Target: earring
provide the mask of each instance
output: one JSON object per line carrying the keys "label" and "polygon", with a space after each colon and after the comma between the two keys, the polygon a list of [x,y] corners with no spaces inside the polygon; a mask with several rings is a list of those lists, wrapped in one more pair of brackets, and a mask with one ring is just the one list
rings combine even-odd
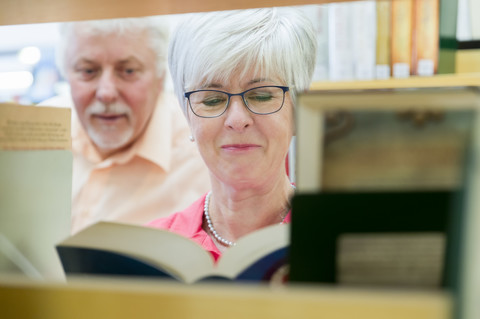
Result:
{"label": "earring", "polygon": [[189,140],[192,142],[196,141],[195,140],[195,138],[191,135],[189,135]]}

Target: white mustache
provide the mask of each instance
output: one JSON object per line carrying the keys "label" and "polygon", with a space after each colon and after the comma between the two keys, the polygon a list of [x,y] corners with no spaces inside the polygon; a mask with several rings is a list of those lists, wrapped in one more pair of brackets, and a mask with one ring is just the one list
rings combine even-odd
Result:
{"label": "white mustache", "polygon": [[112,103],[107,105],[99,101],[95,101],[87,107],[86,112],[88,116],[97,114],[120,115],[127,115],[127,117],[131,117],[132,110],[131,112],[131,110],[126,104],[119,102]]}

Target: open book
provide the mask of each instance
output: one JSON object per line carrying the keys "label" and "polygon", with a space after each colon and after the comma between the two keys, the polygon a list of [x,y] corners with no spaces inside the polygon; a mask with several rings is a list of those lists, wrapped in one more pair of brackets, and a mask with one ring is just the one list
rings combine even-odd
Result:
{"label": "open book", "polygon": [[277,280],[285,269],[289,242],[289,225],[276,225],[267,227],[248,234],[237,241],[237,245],[229,248],[216,263],[210,253],[205,250],[195,242],[181,235],[165,230],[135,225],[112,222],[99,222],[60,242],[57,246],[57,250],[67,275],[121,275],[166,277],[189,283],[207,280],[232,280],[265,281]]}
{"label": "open book", "polygon": [[0,103],[0,275],[11,276],[25,276],[32,279],[65,281],[65,275],[55,250],[55,244],[70,233],[71,215],[71,199],[73,155],[71,149],[71,109],[67,108],[41,107],[29,106],[7,103]]}

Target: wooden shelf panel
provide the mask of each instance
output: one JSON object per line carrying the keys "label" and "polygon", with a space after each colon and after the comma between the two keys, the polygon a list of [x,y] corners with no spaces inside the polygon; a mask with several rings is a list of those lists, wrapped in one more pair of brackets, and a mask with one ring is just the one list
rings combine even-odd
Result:
{"label": "wooden shelf panel", "polygon": [[461,74],[453,74],[437,75],[429,77],[420,77],[416,76],[407,78],[403,78],[397,79],[393,78],[385,80],[363,81],[337,82],[318,82],[312,83],[310,90],[315,91],[328,91],[351,90],[386,89],[415,88],[425,88],[436,87],[440,88],[453,87],[480,87],[480,73],[463,73]]}
{"label": "wooden shelf panel", "polygon": [[452,303],[451,296],[443,292],[415,292],[383,290],[374,291],[319,288],[319,289],[272,287],[229,285],[197,285],[189,286],[149,280],[148,282],[102,281],[78,282],[67,285],[59,284],[10,283],[0,282],[0,307],[5,318],[46,318],[50,319],[65,318],[156,318],[223,318],[303,318],[327,318],[348,319],[353,318],[388,319],[444,319],[451,318]]}
{"label": "wooden shelf panel", "polygon": [[0,25],[12,25],[17,24],[74,21],[79,20],[102,19],[121,17],[134,17],[195,12],[252,8],[278,6],[285,6],[347,1],[347,0],[247,0],[240,1],[236,0],[226,0],[222,1],[212,0],[178,0],[141,0],[135,1],[123,0],[2,0],[0,3]]}

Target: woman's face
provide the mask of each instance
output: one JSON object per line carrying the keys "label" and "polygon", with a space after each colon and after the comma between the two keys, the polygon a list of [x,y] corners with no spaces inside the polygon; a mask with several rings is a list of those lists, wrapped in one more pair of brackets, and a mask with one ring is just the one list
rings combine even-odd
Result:
{"label": "woman's face", "polygon": [[[293,105],[289,94],[287,91],[283,106],[278,112],[266,115],[254,114],[248,110],[240,96],[232,96],[228,108],[221,116],[214,118],[198,118],[189,108],[188,113],[192,133],[197,142],[200,153],[214,178],[235,188],[250,187],[264,183],[272,183],[276,178],[285,177],[285,160],[294,130],[293,111]],[[268,85],[285,85],[278,79],[274,78],[270,79],[259,78],[251,71],[243,79],[233,76],[228,83],[211,83],[200,89],[213,89],[233,93],[239,93],[252,88]]]}

